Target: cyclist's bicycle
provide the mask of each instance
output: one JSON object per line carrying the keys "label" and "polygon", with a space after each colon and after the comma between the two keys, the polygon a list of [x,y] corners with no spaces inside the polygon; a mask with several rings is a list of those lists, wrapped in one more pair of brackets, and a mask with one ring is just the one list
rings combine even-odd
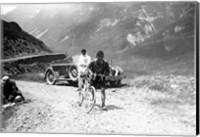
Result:
{"label": "cyclist's bicycle", "polygon": [[96,91],[95,87],[91,85],[91,80],[96,78],[97,76],[101,78],[102,80],[107,77],[106,76],[102,74],[92,74],[91,70],[90,72],[89,70],[88,72],[80,76],[84,79],[83,82],[83,87],[81,91],[79,93],[79,99],[80,103],[79,106],[82,106],[83,104],[83,107],[86,113],[90,113],[95,105],[96,103]]}
{"label": "cyclist's bicycle", "polygon": [[82,106],[83,104],[83,107],[86,113],[92,112],[91,111],[93,108],[96,102],[96,91],[95,87],[91,85],[92,73],[91,71],[87,71],[86,73],[81,75],[81,76],[83,80],[83,86],[81,91],[79,91],[79,106]]}

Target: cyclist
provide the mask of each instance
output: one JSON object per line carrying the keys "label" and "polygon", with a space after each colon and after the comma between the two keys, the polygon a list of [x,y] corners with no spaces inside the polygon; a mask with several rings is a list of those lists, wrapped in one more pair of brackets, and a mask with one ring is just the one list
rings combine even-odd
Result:
{"label": "cyclist", "polygon": [[107,110],[105,103],[106,98],[105,87],[106,82],[105,80],[105,76],[109,75],[110,72],[109,65],[104,59],[104,55],[103,51],[99,50],[101,51],[98,51],[96,55],[96,59],[90,63],[88,67],[92,72],[94,74],[92,80],[91,79],[91,84],[96,88],[100,88],[101,90],[101,94],[102,106],[102,110]]}

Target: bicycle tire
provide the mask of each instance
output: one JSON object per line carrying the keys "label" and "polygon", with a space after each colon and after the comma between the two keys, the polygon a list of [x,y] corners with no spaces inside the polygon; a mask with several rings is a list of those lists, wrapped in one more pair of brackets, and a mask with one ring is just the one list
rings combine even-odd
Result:
{"label": "bicycle tire", "polygon": [[82,106],[83,100],[84,100],[84,96],[81,90],[78,94],[78,105],[81,106]]}
{"label": "bicycle tire", "polygon": [[96,102],[96,91],[94,87],[92,86],[90,86],[86,92],[85,95],[83,102],[84,108],[86,112],[86,113],[90,113],[92,110]]}

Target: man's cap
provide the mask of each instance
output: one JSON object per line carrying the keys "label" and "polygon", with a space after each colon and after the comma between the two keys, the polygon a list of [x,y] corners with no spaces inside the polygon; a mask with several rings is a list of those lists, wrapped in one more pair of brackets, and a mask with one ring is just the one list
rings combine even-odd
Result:
{"label": "man's cap", "polygon": [[9,76],[5,76],[2,78],[3,81],[7,81],[9,78]]}

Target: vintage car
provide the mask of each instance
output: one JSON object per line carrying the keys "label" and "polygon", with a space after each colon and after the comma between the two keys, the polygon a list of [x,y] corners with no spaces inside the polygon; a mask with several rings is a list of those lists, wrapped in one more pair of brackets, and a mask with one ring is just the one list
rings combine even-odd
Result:
{"label": "vintage car", "polygon": [[121,84],[121,81],[124,77],[125,79],[125,76],[122,69],[118,66],[114,66],[110,65],[109,68],[110,66],[110,76],[107,82],[112,86],[117,86]]}
{"label": "vintage car", "polygon": [[47,84],[52,85],[54,85],[56,82],[61,81],[69,81],[67,82],[72,83],[77,82],[78,78],[78,70],[76,65],[72,63],[62,63],[58,64],[52,64],[46,69],[45,73],[45,77]]}
{"label": "vintage car", "polygon": [[[45,79],[48,85],[53,85],[58,81],[63,81],[63,80],[68,82],[71,83],[77,84],[78,78],[78,69],[76,65],[72,63],[63,63],[59,64],[52,64],[46,69],[45,74]],[[120,67],[116,66],[111,66],[110,64],[110,76],[107,80],[107,84],[108,83],[112,86],[116,86],[120,84],[122,79],[125,77],[123,73],[123,71]]]}

